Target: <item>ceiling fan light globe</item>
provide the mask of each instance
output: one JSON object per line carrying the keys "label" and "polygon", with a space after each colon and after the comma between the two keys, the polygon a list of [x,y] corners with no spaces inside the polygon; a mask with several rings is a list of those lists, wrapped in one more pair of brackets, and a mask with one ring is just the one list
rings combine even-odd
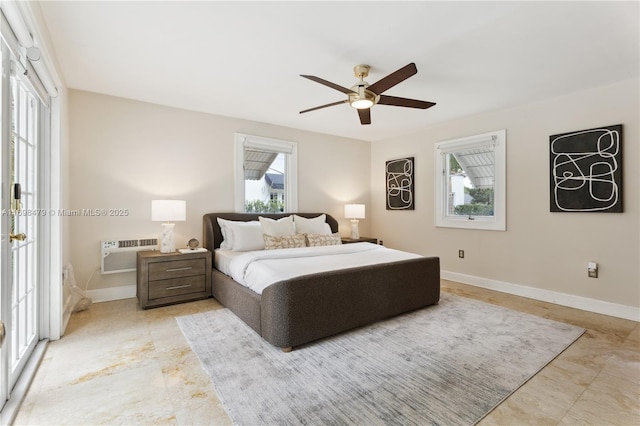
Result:
{"label": "ceiling fan light globe", "polygon": [[368,99],[358,99],[351,101],[350,105],[354,108],[357,109],[365,109],[369,108],[374,105],[374,102]]}

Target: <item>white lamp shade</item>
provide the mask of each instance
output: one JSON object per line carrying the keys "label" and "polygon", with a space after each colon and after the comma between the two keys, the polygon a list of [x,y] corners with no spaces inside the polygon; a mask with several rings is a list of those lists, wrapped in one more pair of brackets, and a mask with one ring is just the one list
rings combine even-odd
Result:
{"label": "white lamp shade", "polygon": [[152,207],[151,209],[152,221],[172,222],[177,221],[186,221],[186,201],[182,200],[152,200]]}
{"label": "white lamp shade", "polygon": [[344,207],[344,212],[345,218],[352,219],[365,219],[365,204],[346,204]]}

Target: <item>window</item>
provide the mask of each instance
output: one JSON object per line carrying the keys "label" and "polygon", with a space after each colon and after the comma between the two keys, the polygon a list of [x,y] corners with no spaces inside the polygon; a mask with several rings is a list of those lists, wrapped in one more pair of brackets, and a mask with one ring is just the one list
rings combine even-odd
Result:
{"label": "window", "polygon": [[236,170],[235,211],[240,212],[272,213],[297,211],[297,144],[292,142],[236,133]]}
{"label": "window", "polygon": [[439,227],[447,227],[492,230],[506,230],[505,190],[506,186],[506,129],[439,143],[435,147],[435,197],[435,224]]}

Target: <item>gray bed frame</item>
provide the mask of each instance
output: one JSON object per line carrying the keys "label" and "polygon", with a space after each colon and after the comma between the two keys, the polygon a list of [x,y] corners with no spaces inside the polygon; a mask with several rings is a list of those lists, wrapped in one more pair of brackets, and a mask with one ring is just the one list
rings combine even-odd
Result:
{"label": "gray bed frame", "polygon": [[[261,295],[239,284],[212,266],[212,295],[270,343],[287,351],[294,347],[403,313],[438,303],[440,296],[440,273],[438,257],[425,257],[409,260],[307,275],[274,283],[265,289]],[[222,234],[216,218],[239,221],[258,220],[259,216],[277,219],[292,214],[210,213],[203,216],[204,247],[212,251],[220,246]],[[333,232],[338,232],[338,222],[332,217],[326,214],[326,220]],[[322,213],[295,213],[304,217],[316,217]]]}

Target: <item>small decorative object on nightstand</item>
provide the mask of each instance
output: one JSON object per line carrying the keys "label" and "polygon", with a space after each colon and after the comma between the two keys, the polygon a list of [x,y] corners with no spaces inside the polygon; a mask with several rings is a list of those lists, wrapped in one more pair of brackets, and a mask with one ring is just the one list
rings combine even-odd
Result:
{"label": "small decorative object on nightstand", "polygon": [[369,242],[375,244],[379,243],[378,242],[377,238],[363,237],[355,238],[343,238],[345,237],[341,238],[343,244],[355,243],[362,242]]}
{"label": "small decorative object on nightstand", "polygon": [[187,246],[187,248],[182,248],[177,250],[181,253],[204,252],[208,249],[199,247],[199,242],[196,238],[192,238],[188,241]]}
{"label": "small decorative object on nightstand", "polygon": [[144,309],[211,297],[211,274],[212,264],[210,251],[197,251],[185,254],[175,253],[164,254],[158,251],[139,251],[137,255],[137,296],[140,306]]}

